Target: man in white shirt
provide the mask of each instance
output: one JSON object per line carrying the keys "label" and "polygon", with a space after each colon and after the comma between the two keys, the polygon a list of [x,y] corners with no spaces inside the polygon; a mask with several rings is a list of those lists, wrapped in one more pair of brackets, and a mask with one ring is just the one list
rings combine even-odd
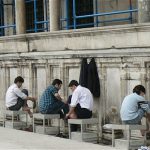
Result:
{"label": "man in white shirt", "polygon": [[30,109],[27,104],[27,100],[32,100],[30,101],[35,102],[36,100],[36,98],[34,97],[29,97],[28,95],[28,91],[25,89],[24,88],[22,92],[20,89],[21,87],[24,82],[24,79],[20,76],[19,76],[15,78],[14,82],[15,83],[11,85],[8,89],[6,93],[6,105],[7,109],[11,110],[18,111],[22,106],[23,111],[27,111],[29,114],[31,118],[32,116],[32,111],[31,113]]}
{"label": "man in white shirt", "polygon": [[88,89],[84,87],[80,86],[76,80],[72,80],[69,84],[69,86],[73,93],[72,96],[70,105],[70,109],[68,113],[67,115],[66,113],[66,117],[72,119],[78,118],[83,119],[90,118],[92,117],[93,101],[93,97],[89,89]]}

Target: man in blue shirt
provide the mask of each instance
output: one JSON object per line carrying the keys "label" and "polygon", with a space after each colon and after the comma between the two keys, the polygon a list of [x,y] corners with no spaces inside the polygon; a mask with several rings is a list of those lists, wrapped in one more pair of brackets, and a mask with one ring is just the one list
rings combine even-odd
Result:
{"label": "man in blue shirt", "polygon": [[69,110],[69,106],[63,102],[61,97],[60,96],[58,92],[61,88],[62,84],[62,81],[58,79],[55,79],[52,83],[52,85],[48,86],[43,93],[40,99],[39,106],[40,112],[44,114],[58,114],[58,113],[63,117],[64,117],[66,113],[67,114]]}
{"label": "man in blue shirt", "polygon": [[145,100],[144,96],[146,92],[145,87],[141,85],[138,85],[134,87],[133,92],[133,93],[125,97],[122,103],[121,110],[120,109],[121,120],[122,120],[124,124],[141,124],[141,120],[144,115],[146,114],[146,118],[147,117],[149,121],[150,119],[150,102],[146,101]]}

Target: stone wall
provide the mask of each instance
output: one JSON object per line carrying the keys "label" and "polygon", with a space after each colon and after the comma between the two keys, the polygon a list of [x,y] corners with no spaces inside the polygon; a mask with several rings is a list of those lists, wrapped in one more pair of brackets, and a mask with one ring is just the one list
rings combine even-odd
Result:
{"label": "stone wall", "polygon": [[70,93],[68,88],[68,84],[70,80],[74,79],[78,80],[80,71],[81,59],[86,56],[90,62],[91,57],[95,57],[99,74],[101,87],[101,98],[94,98],[94,111],[98,114],[101,121],[110,110],[111,107],[116,108],[119,114],[121,104],[124,96],[132,92],[133,87],[138,84],[143,84],[147,90],[146,99],[150,100],[150,92],[149,94],[150,86],[150,50],[149,46],[150,28],[149,24],[139,25],[117,26],[114,27],[89,29],[53,32],[51,33],[44,33],[21,35],[17,36],[1,37],[0,40],[0,83],[1,87],[0,94],[0,105],[4,106],[5,93],[10,84],[12,84],[16,76],[20,75],[24,77],[25,81],[22,88],[28,88],[30,95],[37,96],[39,101],[39,99],[44,89],[56,78],[60,78],[63,82],[63,86],[60,92],[65,101]]}

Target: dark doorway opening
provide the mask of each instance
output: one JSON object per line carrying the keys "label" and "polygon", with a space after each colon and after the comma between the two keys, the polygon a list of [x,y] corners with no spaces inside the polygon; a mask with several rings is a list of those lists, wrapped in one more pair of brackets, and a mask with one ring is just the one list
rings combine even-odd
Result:
{"label": "dark doorway opening", "polygon": [[[93,14],[93,0],[75,0],[75,8],[76,16],[87,15]],[[86,18],[76,19],[76,28],[84,28],[93,27],[94,25],[94,19],[93,17],[90,17]],[[73,0],[68,0],[68,24],[70,29],[74,28],[73,27],[74,22],[73,19]]]}

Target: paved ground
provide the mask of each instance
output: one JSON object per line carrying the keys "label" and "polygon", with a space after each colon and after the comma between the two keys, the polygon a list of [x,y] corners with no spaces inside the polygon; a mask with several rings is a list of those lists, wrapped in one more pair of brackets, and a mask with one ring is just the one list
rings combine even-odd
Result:
{"label": "paved ground", "polygon": [[29,132],[12,129],[8,129],[6,128],[0,127],[0,150],[16,149],[21,150],[29,150],[27,149],[34,150],[46,150],[44,149],[53,150],[115,150],[115,149],[109,146],[103,146],[96,144],[92,144],[83,142],[79,142],[67,139],[60,138],[47,135],[45,135]]}

